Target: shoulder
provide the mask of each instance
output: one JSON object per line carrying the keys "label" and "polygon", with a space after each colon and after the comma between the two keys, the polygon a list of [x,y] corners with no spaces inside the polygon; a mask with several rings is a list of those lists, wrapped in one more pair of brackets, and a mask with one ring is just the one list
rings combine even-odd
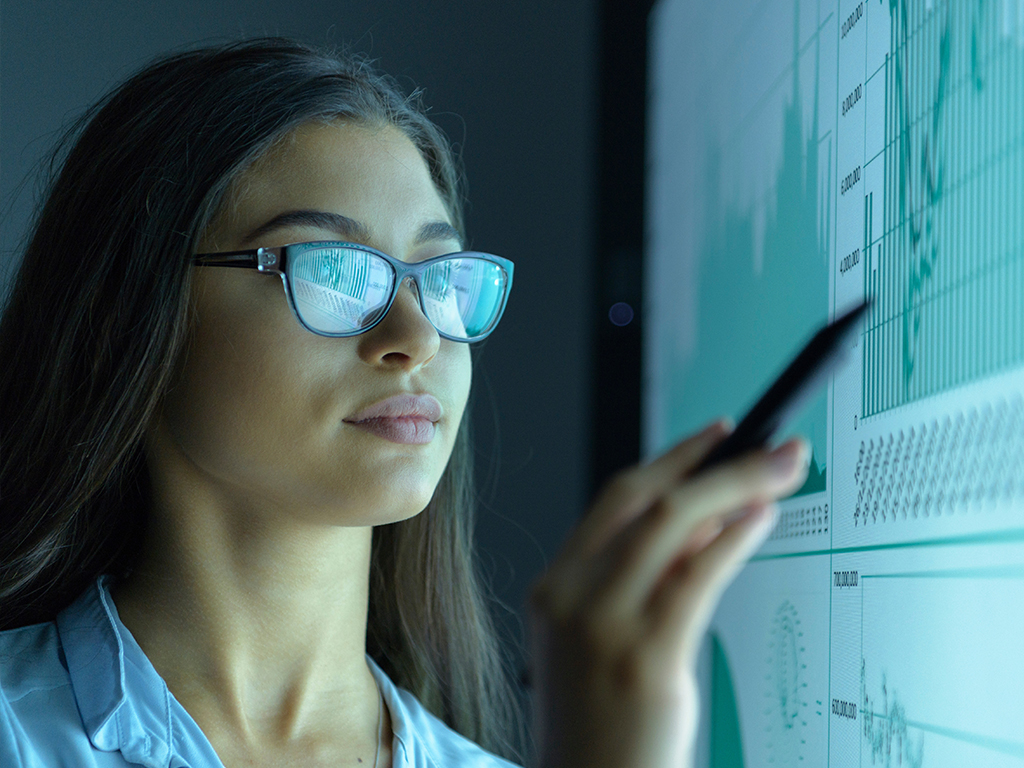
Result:
{"label": "shoulder", "polygon": [[87,741],[70,684],[70,677],[64,663],[55,622],[46,622],[0,632],[0,766],[11,767],[58,764],[70,754],[65,750],[76,738]]}
{"label": "shoulder", "polygon": [[[395,687],[403,708],[406,720],[404,728],[423,750],[430,763],[436,764],[436,768],[521,768],[516,764],[508,761],[488,751],[451,728],[422,705],[414,695],[405,689]],[[414,759],[412,764],[419,764]],[[399,740],[402,734],[398,732]]]}
{"label": "shoulder", "polygon": [[52,621],[0,631],[0,687],[6,700],[17,700],[41,688],[49,688],[69,683],[68,671],[60,661],[59,642],[56,624]]}

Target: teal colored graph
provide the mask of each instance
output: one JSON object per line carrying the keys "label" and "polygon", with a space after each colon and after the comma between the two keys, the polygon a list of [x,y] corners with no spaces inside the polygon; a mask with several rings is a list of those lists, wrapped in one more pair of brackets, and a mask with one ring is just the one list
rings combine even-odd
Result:
{"label": "teal colored graph", "polygon": [[805,640],[801,621],[795,607],[789,600],[785,600],[776,610],[770,631],[766,698],[769,703],[769,717],[767,739],[768,763],[781,766],[796,766],[803,762],[806,748],[806,734],[809,707],[806,677],[807,671],[803,658]]}
{"label": "teal colored graph", "polygon": [[861,661],[861,703],[862,735],[870,750],[871,763],[876,764],[904,766],[908,768],[921,768],[923,757],[923,735],[916,738],[911,734],[904,706],[895,693],[890,696],[886,676],[882,676],[881,695],[877,700],[867,692],[865,661]]}
{"label": "teal colored graph", "polygon": [[[762,132],[760,116],[749,116],[725,128],[726,140],[719,139],[720,130],[713,130],[704,155],[702,237],[699,245],[697,341],[695,354],[671,372],[669,391],[676,393],[669,405],[670,432],[676,436],[724,413],[738,416],[774,378],[817,328],[827,320],[832,196],[832,137],[830,131],[820,132],[818,63],[821,55],[820,27],[810,40],[799,40],[799,2],[794,9],[792,61],[777,83],[784,96],[781,149],[768,195],[757,202],[736,203],[732,190],[738,182],[723,159]],[[808,437],[813,448],[808,480],[795,496],[826,490],[826,443],[827,397],[822,392],[792,429]],[[802,61],[812,77],[809,87],[801,82]],[[809,119],[805,116],[806,88],[813,93]]]}
{"label": "teal colored graph", "polygon": [[[903,766],[913,768],[942,764],[963,764],[964,756],[972,755],[971,765],[1024,765],[1024,747],[1015,716],[1000,717],[1007,703],[993,699],[993,680],[1011,672],[1014,662],[999,658],[998,652],[1014,653],[1021,622],[1016,614],[1005,620],[993,620],[982,630],[978,619],[991,614],[993,607],[1017,606],[1024,577],[1024,565],[1019,560],[991,565],[973,564],[859,572],[861,627],[860,697],[855,717],[860,721],[861,765]],[[945,666],[925,662],[924,668],[939,670],[934,677],[898,671],[913,655],[928,653],[930,644],[908,639],[907,626],[915,626],[923,635],[941,629],[949,646],[958,650],[954,661]],[[985,720],[933,705],[942,700],[974,712],[989,712]],[[918,695],[909,703],[896,678],[906,687],[913,687]],[[897,660],[895,644],[915,650]],[[899,605],[906,615],[896,618],[891,614],[893,605]],[[946,609],[945,615],[936,616],[935,605]],[[889,662],[878,663],[878,656],[889,656]],[[954,748],[959,759],[949,757]],[[908,555],[890,564],[907,561]],[[969,669],[967,676],[957,671]],[[922,715],[922,707],[932,713]]]}
{"label": "teal colored graph", "polygon": [[884,204],[871,191],[865,198],[865,293],[876,298],[864,338],[862,414],[869,417],[1024,363],[1024,47],[1006,13],[1013,10],[1007,3],[951,1],[930,3],[889,0],[890,42],[885,64],[870,78],[884,78],[885,105],[884,150],[865,164],[884,163]]}
{"label": "teal colored graph", "polygon": [[931,734],[1019,760],[1024,758],[1024,745],[1020,741],[989,737],[954,728],[925,723],[911,719],[897,691],[891,691],[887,676],[883,673],[880,694],[869,693],[866,678],[866,663],[862,659],[860,716],[862,736],[871,765],[896,766],[903,768],[922,768],[925,764],[925,736]]}

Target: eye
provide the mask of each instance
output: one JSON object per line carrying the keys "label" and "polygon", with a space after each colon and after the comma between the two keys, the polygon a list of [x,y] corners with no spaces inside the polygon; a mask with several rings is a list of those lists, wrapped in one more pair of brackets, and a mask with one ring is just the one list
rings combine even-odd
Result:
{"label": "eye", "polygon": [[424,276],[424,292],[433,299],[438,300],[450,296],[454,291],[451,279],[452,273],[452,262],[443,262],[429,269]]}

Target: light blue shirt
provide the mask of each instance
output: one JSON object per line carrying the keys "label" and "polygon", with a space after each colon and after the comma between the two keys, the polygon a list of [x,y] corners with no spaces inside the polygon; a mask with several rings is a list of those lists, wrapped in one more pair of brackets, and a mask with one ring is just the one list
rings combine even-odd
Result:
{"label": "light blue shirt", "polygon": [[[175,697],[120,619],[109,591],[112,575],[102,575],[53,621],[0,632],[0,766],[7,768],[119,768],[138,765],[165,768],[224,768],[208,739]],[[490,753],[448,727],[422,706],[410,692],[396,686],[367,654],[367,662],[378,683],[393,723],[393,768],[516,768],[513,764]]]}

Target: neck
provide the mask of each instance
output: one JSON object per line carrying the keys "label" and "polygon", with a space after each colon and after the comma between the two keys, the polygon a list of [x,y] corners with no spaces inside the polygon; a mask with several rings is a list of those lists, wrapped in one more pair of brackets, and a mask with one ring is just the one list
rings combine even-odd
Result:
{"label": "neck", "polygon": [[330,739],[334,744],[374,744],[378,726],[378,692],[365,655],[369,568],[373,528],[301,524],[288,515],[223,504],[179,483],[161,489],[154,478],[159,503],[152,508],[144,544],[132,576],[113,587],[113,596],[121,619],[180,703],[207,732],[207,727],[245,748],[274,749]]}

